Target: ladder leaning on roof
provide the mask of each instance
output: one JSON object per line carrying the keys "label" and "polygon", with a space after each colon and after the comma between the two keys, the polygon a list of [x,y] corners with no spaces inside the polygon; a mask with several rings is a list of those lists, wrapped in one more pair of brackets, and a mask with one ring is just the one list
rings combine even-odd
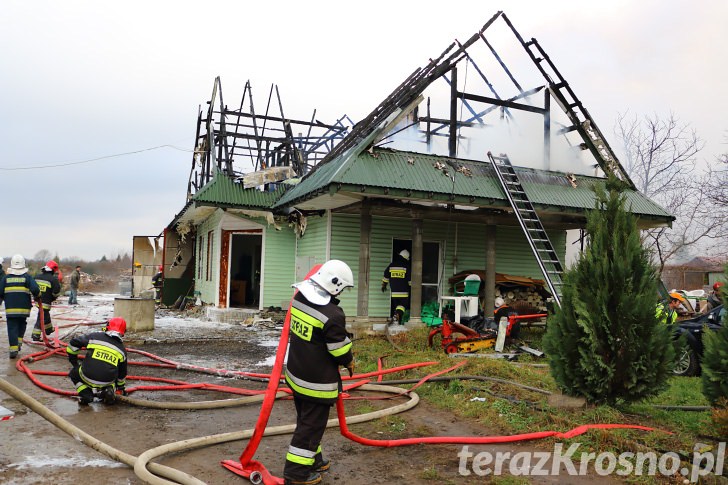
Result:
{"label": "ladder leaning on roof", "polygon": [[488,152],[488,157],[494,169],[502,187],[531,248],[556,303],[560,308],[563,268],[543,226],[532,204],[528,198],[513,167],[505,154],[495,156]]}

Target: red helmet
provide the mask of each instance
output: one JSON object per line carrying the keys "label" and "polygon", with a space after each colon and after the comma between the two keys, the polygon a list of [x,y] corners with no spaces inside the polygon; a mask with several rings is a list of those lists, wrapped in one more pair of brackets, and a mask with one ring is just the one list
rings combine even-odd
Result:
{"label": "red helmet", "polygon": [[159,265],[158,269],[160,272],[163,271],[163,265]]}
{"label": "red helmet", "polygon": [[713,289],[715,292],[719,292],[719,290],[723,285],[724,287],[724,283],[720,281],[713,283]]}
{"label": "red helmet", "polygon": [[126,322],[123,318],[119,317],[114,318],[110,319],[106,327],[106,332],[113,331],[117,332],[123,337],[126,330]]}
{"label": "red helmet", "polygon": [[53,260],[51,260],[46,263],[46,266],[52,270],[53,272],[57,272],[59,268],[58,264]]}

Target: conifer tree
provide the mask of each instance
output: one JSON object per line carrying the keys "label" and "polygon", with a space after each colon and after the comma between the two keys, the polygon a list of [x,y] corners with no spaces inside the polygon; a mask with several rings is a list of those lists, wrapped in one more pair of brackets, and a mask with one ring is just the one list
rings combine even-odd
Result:
{"label": "conifer tree", "polygon": [[[715,405],[722,398],[728,400],[728,312],[724,312],[722,323],[722,328],[715,332],[708,332],[703,336],[704,350],[702,362],[702,380],[703,392],[710,402]],[[721,301],[725,304],[728,300],[728,293],[725,285],[721,289]],[[725,272],[725,280],[728,281],[728,265]]]}
{"label": "conifer tree", "polygon": [[634,401],[655,394],[663,388],[672,369],[674,356],[670,327],[658,322],[655,312],[658,295],[657,287],[658,275],[648,252],[641,244],[635,217],[625,210],[626,198],[620,191],[624,184],[611,176],[604,188],[596,187],[596,208],[587,214],[587,234],[589,242],[574,268],[564,274],[561,305],[549,319],[543,345],[549,359],[551,372],[558,385],[566,394],[585,397],[589,402],[613,404],[622,401]]}

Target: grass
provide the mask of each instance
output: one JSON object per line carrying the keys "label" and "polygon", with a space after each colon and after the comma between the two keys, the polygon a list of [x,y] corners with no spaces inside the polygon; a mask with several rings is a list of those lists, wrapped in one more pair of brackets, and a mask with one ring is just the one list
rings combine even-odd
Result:
{"label": "grass", "polygon": [[[550,439],[534,444],[550,448],[554,442],[581,443],[580,451],[646,452],[653,451],[660,453],[674,451],[685,457],[691,456],[695,442],[716,444],[722,437],[716,436],[709,412],[666,411],[654,408],[652,404],[703,406],[707,405],[698,378],[672,377],[662,393],[646,401],[618,407],[591,405],[575,410],[557,408],[550,406],[546,395],[507,384],[487,381],[471,380],[456,380],[427,383],[416,390],[423,400],[438,409],[463,420],[472,420],[487,428],[491,434],[513,434],[551,430],[563,432],[584,424],[609,423],[635,424],[656,428],[654,432],[630,430],[593,430],[571,440]],[[356,367],[364,372],[377,370],[377,358],[383,357],[385,369],[416,362],[435,361],[435,365],[384,376],[385,380],[418,379],[426,375],[455,365],[460,359],[450,358],[439,348],[430,350],[427,346],[428,329],[422,328],[394,336],[394,341],[403,351],[396,351],[388,341],[381,337],[366,337],[355,342]],[[500,359],[470,358],[466,365],[446,375],[471,375],[495,377],[558,393],[548,368],[526,365],[532,363],[545,364],[546,360],[526,355],[516,363]],[[410,436],[413,430],[388,419],[377,431],[392,436]],[[522,336],[533,348],[539,348],[543,329],[523,329]],[[524,483],[509,477],[501,477],[497,483]],[[642,483],[651,483],[650,477],[637,477]],[[436,474],[436,470],[426,471],[424,475]]]}

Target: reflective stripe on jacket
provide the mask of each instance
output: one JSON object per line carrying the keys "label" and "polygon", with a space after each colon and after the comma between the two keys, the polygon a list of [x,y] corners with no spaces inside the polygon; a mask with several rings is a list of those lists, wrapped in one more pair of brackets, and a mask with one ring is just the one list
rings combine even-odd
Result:
{"label": "reflective stripe on jacket", "polygon": [[30,313],[32,306],[32,301],[31,296],[38,297],[40,290],[38,284],[28,273],[21,275],[12,275],[8,274],[0,280],[0,299],[4,299],[6,311],[6,316],[11,317],[16,316],[27,317]]}
{"label": "reflective stripe on jacket", "polygon": [[338,367],[348,365],[353,358],[351,351],[352,344],[346,332],[344,311],[338,306],[338,301],[334,297],[327,305],[315,305],[310,302],[299,292],[294,298],[291,306],[290,333],[288,359],[285,371],[286,383],[296,394],[305,399],[321,402],[332,403],[336,400],[341,389],[341,380]]}
{"label": "reflective stripe on jacket", "polygon": [[89,334],[73,337],[66,348],[69,359],[74,366],[78,361],[78,355],[82,348],[86,347],[86,355],[81,366],[80,372],[85,382],[93,386],[102,387],[116,382],[116,386],[124,386],[127,373],[127,362],[126,351],[122,341],[117,337],[111,336],[104,332],[94,332]]}

